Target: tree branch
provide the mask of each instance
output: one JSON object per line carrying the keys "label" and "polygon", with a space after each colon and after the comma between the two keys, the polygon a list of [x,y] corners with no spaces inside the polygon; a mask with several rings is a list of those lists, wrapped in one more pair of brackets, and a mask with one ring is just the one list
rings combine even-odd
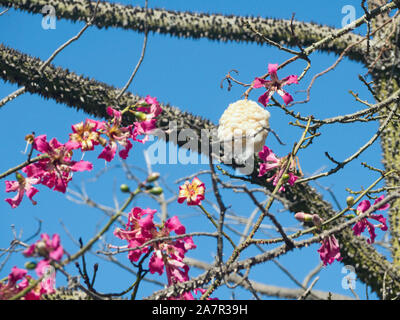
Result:
{"label": "tree branch", "polygon": [[[116,27],[141,32],[145,31],[145,22],[147,14],[148,30],[156,33],[167,34],[181,38],[205,38],[217,41],[255,42],[259,44],[268,43],[265,38],[277,43],[282,41],[288,46],[297,46],[297,41],[303,46],[310,45],[326,37],[337,33],[338,29],[313,23],[300,22],[294,21],[293,25],[296,29],[296,40],[291,33],[291,20],[254,17],[245,17],[230,15],[196,13],[157,9],[147,9],[113,3],[103,2],[98,5],[98,14],[93,24],[100,28]],[[81,21],[87,19],[89,13],[87,8],[94,5],[94,1],[75,0],[0,0],[0,5],[9,6],[32,13],[40,13],[44,5],[54,6],[57,17],[75,21]],[[319,50],[339,54],[349,45],[362,39],[359,35],[348,33],[345,37],[328,42],[321,46]],[[348,58],[358,61],[364,61],[364,51],[361,46],[357,46],[348,51]],[[245,23],[255,26],[262,37],[256,34],[245,27]]]}

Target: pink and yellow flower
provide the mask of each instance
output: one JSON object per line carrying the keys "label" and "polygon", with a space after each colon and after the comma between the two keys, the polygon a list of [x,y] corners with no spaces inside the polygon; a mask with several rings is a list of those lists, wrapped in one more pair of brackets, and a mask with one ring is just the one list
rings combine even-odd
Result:
{"label": "pink and yellow flower", "polygon": [[70,134],[70,141],[77,142],[78,144],[77,146],[83,151],[94,150],[94,146],[99,144],[100,133],[96,130],[104,126],[104,123],[90,119],[86,119],[85,122],[81,122],[72,126],[73,133]]}
{"label": "pink and yellow flower", "polygon": [[54,138],[47,142],[46,135],[41,135],[34,139],[33,148],[42,153],[47,154],[48,158],[45,158],[38,161],[25,167],[23,171],[27,174],[29,178],[41,178],[39,183],[45,185],[51,189],[65,193],[68,183],[72,178],[72,172],[91,170],[93,166],[90,162],[81,160],[82,161],[75,161],[71,160],[73,153],[72,149],[76,149],[78,142],[70,141],[63,145]]}
{"label": "pink and yellow flower", "polygon": [[118,144],[125,148],[119,152],[119,156],[123,159],[127,159],[129,152],[133,145],[129,139],[131,138],[132,134],[132,125],[125,127],[121,127],[122,120],[122,116],[121,112],[114,109],[108,106],[107,112],[112,118],[109,122],[105,123],[101,128],[101,133],[105,134],[108,138],[108,142],[103,138],[100,139],[100,143],[104,148],[98,157],[110,162],[114,157],[118,148]]}
{"label": "pink and yellow flower", "polygon": [[188,205],[200,205],[202,200],[204,200],[205,189],[205,185],[204,184],[201,180],[196,177],[192,180],[191,184],[188,180],[181,186],[179,188],[178,203],[182,203],[186,200]]}

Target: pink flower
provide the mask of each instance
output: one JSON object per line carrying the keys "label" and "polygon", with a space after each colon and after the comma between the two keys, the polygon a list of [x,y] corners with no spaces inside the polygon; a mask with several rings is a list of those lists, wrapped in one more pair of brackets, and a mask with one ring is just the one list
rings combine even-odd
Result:
{"label": "pink flower", "polygon": [[20,269],[15,266],[11,269],[11,273],[8,276],[7,283],[1,282],[0,283],[0,300],[6,300],[12,297],[22,290],[17,283],[19,281],[23,279],[24,279],[27,274],[27,270],[23,269]]}
{"label": "pink flower", "polygon": [[[134,123],[134,127],[132,135],[133,140],[138,142],[145,143],[148,139],[148,134],[151,134],[156,127],[156,124],[157,120],[155,119],[151,119],[149,120],[142,121],[140,122],[136,122]],[[140,139],[136,138],[140,135],[145,135],[145,139]]]}
{"label": "pink flower", "polygon": [[[133,140],[138,142],[145,143],[148,139],[148,134],[151,134],[156,127],[157,119],[154,119],[163,111],[159,104],[156,98],[150,97],[149,95],[143,100],[138,102],[138,107],[135,109],[140,112],[146,113],[145,120],[141,121],[137,121],[134,123],[134,127],[132,136]],[[145,139],[138,139],[137,137],[141,135],[145,135]]]}
{"label": "pink flower", "polygon": [[124,159],[126,159],[131,148],[132,148],[132,144],[130,140],[132,133],[132,125],[125,127],[121,127],[122,117],[122,113],[110,107],[107,107],[107,113],[113,118],[108,122],[103,125],[100,132],[104,134],[109,138],[108,142],[104,139],[100,139],[100,143],[105,147],[98,157],[104,159],[109,162],[113,159],[118,148],[118,144],[125,148],[119,152],[119,156]]}
{"label": "pink flower", "polygon": [[139,101],[138,105],[140,105],[135,109],[138,111],[143,112],[147,114],[147,119],[151,119],[157,117],[162,112],[162,108],[160,107],[159,103],[155,97],[152,97],[148,95],[144,100],[140,101]]}
{"label": "pink flower", "polygon": [[[196,248],[191,237],[186,237],[181,239],[177,239],[173,241],[166,241],[158,242],[153,244],[153,253],[149,263],[149,268],[151,273],[157,273],[162,274],[165,266],[168,283],[169,286],[179,282],[184,282],[189,280],[188,272],[189,268],[183,261],[185,255],[188,250]],[[166,221],[164,225],[160,229],[155,236],[155,238],[168,237],[173,232],[179,235],[181,234],[185,234],[185,227],[180,222],[178,218],[175,216]],[[190,299],[192,295],[189,292],[180,297],[180,299]]]}
{"label": "pink flower", "polygon": [[[191,237],[186,237],[173,240],[161,240],[150,244],[142,249],[130,250],[128,257],[133,262],[138,261],[141,255],[149,252],[152,247],[152,254],[149,261],[149,269],[152,274],[157,273],[161,275],[166,271],[169,286],[170,285],[189,280],[188,272],[189,268],[183,261],[185,255],[188,250],[196,248]],[[128,241],[128,248],[134,249],[153,239],[169,237],[173,231],[178,235],[182,235],[186,233],[185,227],[180,223],[179,219],[175,216],[169,219],[161,226],[155,224],[153,220],[156,210],[146,209],[146,210],[136,207],[129,214],[129,220],[125,230],[118,228],[114,231],[114,235],[121,239]],[[181,296],[182,299],[189,299],[192,295],[189,293]]]}
{"label": "pink flower", "polygon": [[33,244],[23,251],[23,254],[28,257],[35,256],[40,256],[45,258],[45,260],[50,260],[60,261],[64,253],[62,245],[60,243],[60,238],[58,234],[54,234],[51,240],[47,233],[41,234],[41,239],[37,241]]}
{"label": "pink flower", "polygon": [[35,177],[29,178],[30,177],[24,178],[21,174],[17,172],[16,175],[17,181],[5,181],[6,187],[6,192],[17,192],[17,195],[13,198],[8,198],[4,200],[9,203],[13,209],[14,208],[18,207],[22,200],[25,193],[31,201],[34,206],[38,203],[31,198],[39,191],[31,185],[39,183],[40,179]]}
{"label": "pink flower", "polygon": [[[156,210],[146,209],[144,210],[138,207],[134,207],[130,212],[128,218],[128,222],[126,226],[125,230],[118,228],[114,231],[114,235],[119,238],[128,241],[128,248],[134,248],[140,246],[153,238],[153,234],[157,231],[156,230],[153,220]],[[134,262],[138,261],[141,255],[147,253],[149,249],[147,246],[139,250],[130,250],[128,256],[129,260]]]}
{"label": "pink flower", "polygon": [[[354,234],[358,236],[364,232],[367,228],[370,235],[370,239],[366,239],[368,243],[374,243],[376,237],[375,228],[376,227],[380,228],[382,231],[386,231],[388,228],[386,224],[386,218],[384,218],[382,214],[375,214],[371,213],[367,217],[363,218],[356,223],[353,227]],[[359,215],[368,210],[372,206],[368,200],[363,200],[357,207],[356,211],[357,215]],[[391,206],[388,202],[377,209],[378,210],[386,210]],[[366,219],[371,218],[381,223],[376,226]],[[374,201],[374,205],[378,203],[384,199],[384,195],[382,195]]]}
{"label": "pink flower", "polygon": [[342,259],[338,242],[334,235],[330,235],[332,236],[327,237],[322,240],[322,244],[320,248],[317,251],[320,253],[320,257],[325,267],[328,263],[331,264],[335,261],[333,260],[341,261]]}
{"label": "pink flower", "polygon": [[[27,276],[27,270],[18,268],[14,266],[9,274],[8,279],[6,284],[0,282],[0,300],[6,300],[11,298],[29,286],[33,280],[28,274]],[[52,292],[47,291],[45,287],[40,283],[20,299],[25,300],[40,300],[42,294],[50,293]],[[16,283],[21,280],[22,282]]]}
{"label": "pink flower", "polygon": [[[271,177],[266,180],[269,181],[273,181],[273,185],[276,186],[284,173],[287,162],[288,157],[279,158],[266,146],[264,146],[262,151],[258,153],[260,160],[262,161],[259,166],[259,177],[264,175],[270,171],[274,171]],[[296,164],[292,159],[286,176],[284,176],[284,184],[280,187],[279,191],[284,193],[285,189],[285,184],[290,184],[288,185],[293,186],[295,182],[299,177],[295,175],[292,171],[296,171]]]}
{"label": "pink flower", "polygon": [[70,136],[70,141],[78,143],[75,145],[83,151],[93,150],[95,145],[99,144],[100,133],[96,130],[103,127],[105,123],[86,118],[85,122],[81,122],[72,126],[73,133]]}
{"label": "pink flower", "polygon": [[264,87],[268,90],[264,94],[259,97],[258,101],[265,106],[266,106],[270,99],[272,95],[276,92],[281,96],[287,106],[293,100],[292,96],[288,93],[282,89],[285,85],[289,85],[294,83],[298,85],[298,79],[297,75],[291,75],[279,81],[277,74],[278,64],[268,64],[268,70],[271,80],[266,80],[259,78],[255,78],[253,84],[253,88],[259,88]]}
{"label": "pink flower", "polygon": [[9,275],[8,279],[9,283],[13,285],[17,283],[16,282],[22,279],[26,276],[27,272],[28,271],[24,269],[20,269],[15,266],[11,269],[11,273]]}
{"label": "pink flower", "polygon": [[199,179],[196,177],[192,180],[191,184],[188,180],[181,186],[179,188],[178,203],[182,203],[186,200],[188,205],[200,205],[201,201],[205,199],[204,195],[205,193],[205,186],[203,182]]}
{"label": "pink flower", "polygon": [[65,193],[68,183],[72,178],[72,172],[91,170],[93,165],[87,161],[75,161],[71,160],[73,152],[71,151],[77,147],[78,143],[73,141],[69,141],[65,144],[62,144],[54,138],[47,142],[46,135],[41,135],[34,139],[33,147],[38,151],[48,155],[48,158],[43,159],[24,168],[23,170],[29,177],[40,178],[40,183],[52,189]]}

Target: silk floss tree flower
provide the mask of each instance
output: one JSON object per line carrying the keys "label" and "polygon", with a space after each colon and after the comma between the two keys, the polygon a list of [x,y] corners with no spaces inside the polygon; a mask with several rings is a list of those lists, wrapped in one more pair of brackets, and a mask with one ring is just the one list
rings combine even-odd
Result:
{"label": "silk floss tree flower", "polygon": [[60,238],[58,234],[54,234],[51,239],[47,233],[41,234],[41,239],[37,241],[26,249],[23,253],[25,257],[41,257],[42,259],[35,267],[36,274],[40,277],[47,276],[43,284],[44,287],[48,293],[54,291],[55,276],[55,272],[51,272],[51,270],[55,270],[51,266],[51,261],[60,261],[64,253],[64,249],[60,242]]}
{"label": "silk floss tree flower", "polygon": [[[185,237],[174,240],[164,240],[156,241],[139,249],[134,249],[151,240],[168,237],[174,232],[178,235],[184,235],[186,232],[185,228],[180,222],[178,217],[174,216],[167,220],[162,225],[156,225],[153,220],[156,210],[146,209],[144,210],[136,206],[129,214],[129,219],[125,230],[118,228],[114,230],[114,235],[119,238],[128,241],[128,248],[133,249],[129,251],[128,258],[133,262],[138,261],[141,256],[152,251],[152,254],[149,261],[149,270],[152,274],[157,273],[161,276],[166,271],[168,285],[172,285],[178,282],[183,282],[189,280],[188,272],[190,267],[183,262],[185,255],[188,250],[197,248],[190,236]],[[180,298],[185,299],[189,299],[193,298],[192,293],[182,294]],[[114,247],[120,249],[123,247]]]}
{"label": "silk floss tree flower", "polygon": [[[375,227],[377,227],[384,231],[388,230],[386,222],[386,218],[384,218],[382,214],[375,214],[371,213],[366,217],[361,219],[353,226],[353,230],[355,235],[361,235],[367,228],[371,238],[366,241],[371,244],[374,243],[376,236]],[[371,207],[371,203],[367,200],[363,200],[358,205],[356,210],[357,216],[367,211]],[[386,210],[391,206],[388,202],[377,209],[378,210]],[[384,195],[382,195],[375,200],[374,205],[378,204],[378,203],[384,199]],[[370,218],[380,222],[378,225],[373,225],[368,219]]]}
{"label": "silk floss tree flower", "polygon": [[[280,192],[285,191],[285,184],[290,184],[288,185],[293,186],[295,182],[299,177],[295,173],[297,170],[296,162],[289,156],[284,157],[280,158],[275,155],[272,150],[265,146],[264,146],[262,151],[259,152],[258,155],[261,161],[259,168],[259,177],[266,175],[270,171],[272,172],[271,176],[267,180],[268,182],[272,181],[274,186],[276,186],[281,178],[283,179],[283,183],[279,190]],[[290,161],[289,166],[287,173],[284,173],[287,165],[287,161]]]}
{"label": "silk floss tree flower", "polygon": [[179,186],[178,203],[182,203],[186,200],[188,205],[201,205],[201,201],[204,200],[205,189],[205,185],[204,184],[201,180],[196,177],[194,178],[193,178],[192,182],[186,181],[185,182],[182,186]]}
{"label": "silk floss tree flower", "polygon": [[70,141],[77,142],[76,147],[81,149],[81,151],[88,151],[94,150],[94,146],[99,144],[100,132],[99,134],[98,129],[103,127],[105,123],[86,118],[85,122],[81,122],[72,126],[73,133],[70,134]]}
{"label": "silk floss tree flower", "polygon": [[271,80],[267,80],[260,78],[256,77],[253,83],[253,88],[263,88],[263,87],[267,90],[264,94],[260,96],[258,100],[262,105],[266,106],[272,96],[275,92],[279,94],[282,98],[286,105],[293,101],[293,97],[287,92],[283,88],[284,86],[292,84],[298,84],[298,75],[290,75],[280,80],[277,75],[278,64],[268,64],[268,72]]}
{"label": "silk floss tree flower", "polygon": [[[157,116],[163,111],[156,98],[148,95],[145,99],[140,100],[137,104],[135,115],[138,120],[134,123],[134,127],[132,135],[133,140],[138,142],[145,143],[149,139],[148,136],[150,134],[156,129]],[[137,137],[142,135],[146,136],[142,140]]]}
{"label": "silk floss tree flower", "polygon": [[[173,240],[166,240],[154,243],[153,246],[153,253],[149,263],[149,268],[151,273],[156,273],[163,274],[165,266],[167,277],[168,285],[172,285],[179,282],[183,282],[189,280],[188,272],[189,268],[183,261],[185,255],[188,250],[195,249],[196,247],[191,237],[184,237],[184,238]],[[186,233],[185,227],[179,221],[178,217],[174,216],[166,221],[153,236],[154,239],[158,238],[167,237],[174,231],[178,236]]]}
{"label": "silk floss tree flower", "polygon": [[[335,260],[340,261],[342,260],[339,243],[334,235],[329,235],[331,236],[324,237],[321,242],[321,247],[316,251],[320,254],[320,258],[325,267],[327,264],[332,264]],[[297,212],[294,217],[299,221],[312,224],[320,228],[323,222],[323,220],[320,216],[316,214],[312,214],[301,212]]]}
{"label": "silk floss tree flower", "polygon": [[[40,183],[40,178],[35,177],[27,178],[24,177],[17,171],[16,176],[17,181],[5,181],[6,187],[6,192],[17,192],[17,195],[13,198],[8,198],[4,200],[10,204],[12,208],[18,207],[22,201],[24,195],[25,193],[30,200],[34,206],[38,203],[31,198],[39,191],[32,185]],[[21,169],[24,171],[25,168]]]}
{"label": "silk floss tree flower", "polygon": [[90,171],[93,167],[91,163],[87,161],[76,161],[72,160],[73,150],[78,146],[77,142],[69,141],[65,144],[61,143],[54,138],[49,141],[47,141],[46,135],[42,135],[35,138],[33,144],[34,149],[49,156],[25,167],[23,171],[27,174],[29,178],[40,178],[40,183],[56,191],[65,193],[68,183],[72,178],[72,173],[80,171]]}
{"label": "silk floss tree flower", "polygon": [[324,265],[325,266],[328,264],[332,264],[335,260],[339,261],[343,260],[342,259],[340,252],[340,247],[338,242],[334,235],[331,235],[326,237],[322,240],[322,244],[321,247],[317,250],[320,254],[320,258]]}
{"label": "silk floss tree flower", "polygon": [[122,114],[121,112],[110,107],[108,107],[107,110],[108,115],[112,117],[112,119],[104,124],[99,128],[100,132],[108,137],[108,141],[101,136],[100,143],[104,148],[98,157],[103,159],[109,162],[114,158],[119,145],[125,148],[119,151],[119,156],[123,159],[127,159],[129,152],[133,145],[129,139],[132,137],[132,125],[125,127],[121,127],[122,119]]}
{"label": "silk floss tree flower", "polygon": [[[153,234],[156,232],[155,225],[153,221],[154,215],[157,211],[148,208],[146,209],[142,209],[139,207],[134,207],[130,212],[128,216],[128,222],[126,225],[125,230],[120,228],[115,229],[114,234],[117,237],[123,240],[127,240],[128,242],[127,248],[134,248],[138,247],[142,245],[153,238]],[[149,247],[143,247],[145,248],[134,250],[130,250],[128,256],[129,260],[133,262],[137,262],[142,254],[149,252]]]}
{"label": "silk floss tree flower", "polygon": [[226,163],[230,163],[233,159],[237,164],[241,165],[246,164],[245,168],[239,169],[242,174],[251,174],[254,162],[254,154],[260,151],[264,145],[268,134],[270,113],[255,102],[255,101],[244,99],[235,102],[229,105],[222,115],[219,121],[219,125],[217,133],[218,140],[223,144],[224,156],[222,160]]}
{"label": "silk floss tree flower", "polygon": [[[24,290],[32,284],[33,278],[27,274],[28,270],[17,268],[19,267],[14,266],[11,271],[7,278],[7,282],[0,282],[0,300],[8,300],[17,294]],[[43,294],[50,294],[54,292],[54,288],[51,288],[46,285],[44,281],[41,281],[33,288],[22,297],[19,299],[24,300],[40,300]]]}

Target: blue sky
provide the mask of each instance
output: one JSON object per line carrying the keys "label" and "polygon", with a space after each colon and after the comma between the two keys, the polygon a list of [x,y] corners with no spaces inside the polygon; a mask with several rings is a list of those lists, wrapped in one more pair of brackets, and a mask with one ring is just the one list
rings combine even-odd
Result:
{"label": "blue sky", "polygon": [[[254,77],[266,73],[268,63],[282,63],[289,56],[271,47],[241,43],[222,43],[206,40],[179,39],[164,35],[150,34],[145,59],[129,90],[136,94],[155,96],[161,101],[210,119],[215,123],[229,104],[239,99],[244,90],[237,85],[230,91],[220,88],[220,82],[229,70],[236,69],[240,72],[238,78],[244,82],[250,82]],[[0,248],[6,248],[12,238],[11,224],[19,232],[23,230],[23,239],[34,233],[37,227],[37,219],[42,220],[42,232],[59,233],[68,252],[73,253],[78,249],[59,222],[64,224],[75,239],[82,237],[85,242],[108,220],[99,210],[73,203],[64,196],[42,187],[35,197],[39,205],[33,206],[25,199],[19,208],[12,210],[5,201],[0,201]],[[100,30],[94,27],[86,31],[79,41],[72,44],[56,57],[53,64],[121,88],[126,83],[139,57],[144,34],[117,29]],[[65,142],[72,126],[88,117],[82,113],[31,94],[24,94],[0,109],[0,137],[2,144],[0,162],[1,172],[24,161],[25,135],[33,131]],[[290,19],[294,12],[298,20],[321,23],[341,28],[343,5],[355,5],[357,18],[363,14],[358,1],[326,1],[322,7],[320,1],[282,1],[278,2],[254,1],[192,1],[149,1],[149,6],[175,10],[257,16]],[[73,36],[83,27],[83,23],[73,23],[63,20],[56,20],[56,30],[44,30],[41,26],[42,16],[11,10],[0,18],[0,39],[3,44],[45,60],[58,47]],[[311,103],[294,106],[295,110],[305,115],[312,114],[319,118],[353,112],[361,108],[347,91],[354,90],[363,98],[372,101],[370,94],[362,86],[357,77],[367,71],[359,64],[345,59],[335,70],[316,82],[311,92]],[[335,159],[342,160],[352,154],[374,134],[377,124],[333,125],[321,130],[322,136],[299,155],[303,171],[307,174],[331,168],[332,164],[323,154],[328,150]],[[372,183],[376,178],[359,164],[363,161],[380,168],[381,149],[378,142],[336,175],[319,180],[320,185],[331,187],[343,207],[347,194],[345,187],[357,190]],[[88,155],[84,158],[93,160],[95,167],[92,173],[77,174],[74,178],[75,185],[84,186],[92,199],[112,208],[115,196],[121,205],[124,199],[118,188],[121,183],[130,183],[119,169],[112,169],[113,165],[120,165],[118,158],[108,166],[108,171],[95,182],[90,180],[105,167],[103,161],[95,160],[95,156]],[[92,255],[87,255],[88,264],[100,263],[96,289],[105,292],[118,292],[128,287],[135,280],[132,275]],[[291,119],[278,109],[272,107],[270,124],[287,146],[282,146],[270,135],[266,144],[281,156],[285,155],[301,135],[301,131],[287,124]],[[299,281],[320,261],[315,246],[290,253],[278,259]],[[249,278],[268,284],[296,288],[295,284],[271,262],[255,267]],[[312,76],[330,66],[337,58],[331,54],[314,53],[311,57],[312,69],[299,85],[287,88],[296,100],[304,100],[305,94],[297,91],[306,89]],[[352,295],[341,287],[343,264],[335,263],[321,270],[316,289]],[[188,231],[212,231],[205,218],[194,209],[175,204],[170,207],[170,214],[179,216]],[[170,165],[154,165],[153,170],[160,172],[171,188],[177,190],[176,179],[206,169],[207,165]],[[209,262],[213,261],[215,241],[208,239],[194,239],[199,248],[187,255]],[[238,215],[250,214],[243,197],[227,192],[224,199]],[[134,166],[143,166],[143,147],[136,144],[127,163]],[[15,253],[0,272],[0,278],[6,276],[13,265],[22,266],[26,260]],[[274,206],[277,216],[285,226],[299,226],[289,212],[278,213],[280,206]],[[304,65],[300,61],[278,72],[280,76],[302,73]],[[0,99],[18,87],[0,81]],[[146,296],[159,287],[146,284],[139,290],[139,297]],[[231,289],[221,288],[214,295],[228,300],[231,296]],[[139,198],[134,205],[156,207],[156,203]],[[356,292],[365,299],[365,285],[357,281]],[[251,299],[251,295],[238,289],[236,299]],[[145,1],[110,1],[142,6]],[[104,240],[115,244],[119,243],[111,233]],[[250,98],[256,101],[261,92],[254,90]],[[3,186],[0,190],[0,199],[8,197]],[[126,256],[119,255],[119,261],[130,264]],[[329,201],[330,195],[313,183]],[[64,277],[57,276],[58,285],[65,284]],[[76,269],[71,265],[67,271],[76,274]],[[211,182],[205,178],[206,185],[211,191]],[[193,268],[190,275],[194,276],[200,272]],[[167,283],[163,276],[154,278]]]}

